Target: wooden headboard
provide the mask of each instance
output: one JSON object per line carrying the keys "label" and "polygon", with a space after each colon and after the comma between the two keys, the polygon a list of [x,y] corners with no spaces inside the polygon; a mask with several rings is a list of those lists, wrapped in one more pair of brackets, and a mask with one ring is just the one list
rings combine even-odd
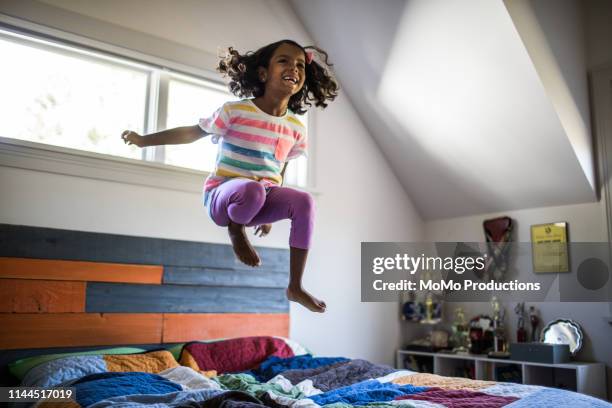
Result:
{"label": "wooden headboard", "polygon": [[256,269],[246,267],[236,260],[231,247],[227,245],[0,224],[0,350],[85,346],[173,343],[216,338],[258,335],[289,336],[289,308],[285,293],[288,277],[288,250],[258,247],[263,266]]}

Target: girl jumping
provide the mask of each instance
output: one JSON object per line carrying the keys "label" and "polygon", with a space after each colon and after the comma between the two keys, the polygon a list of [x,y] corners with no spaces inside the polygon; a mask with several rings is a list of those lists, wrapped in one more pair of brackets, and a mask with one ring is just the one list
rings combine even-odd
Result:
{"label": "girl jumping", "polygon": [[[255,234],[266,236],[271,229],[271,223],[284,219],[291,219],[290,242],[290,281],[286,293],[289,300],[300,303],[311,311],[324,312],[327,305],[302,288],[302,277],[305,267],[314,224],[314,209],[313,200],[309,193],[281,186],[287,161],[306,153],[307,141],[305,128],[296,115],[302,114],[313,105],[324,108],[337,96],[338,86],[328,70],[327,53],[314,46],[303,47],[292,40],[282,40],[243,55],[231,47],[219,63],[217,70],[230,79],[229,86],[231,92],[244,100],[224,103],[210,118],[200,119],[198,125],[175,128],[143,136],[127,130],[122,133],[123,142],[141,147],[158,145],[191,143],[211,134],[213,143],[219,143],[215,169],[204,182],[204,202],[210,217],[217,225],[226,227],[237,259],[252,267],[261,265],[259,256],[247,238],[245,227],[255,226]],[[318,61],[313,58],[316,53]]]}

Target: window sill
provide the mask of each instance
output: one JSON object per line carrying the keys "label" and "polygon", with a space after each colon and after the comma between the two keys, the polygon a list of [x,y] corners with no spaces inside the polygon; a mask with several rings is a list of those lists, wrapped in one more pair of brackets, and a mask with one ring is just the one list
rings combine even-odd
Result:
{"label": "window sill", "polygon": [[[193,193],[202,193],[204,181],[209,173],[202,171],[164,164],[102,154],[26,141],[8,138],[0,137],[0,166],[17,168],[108,181]],[[315,195],[320,193],[307,188],[296,187]]]}

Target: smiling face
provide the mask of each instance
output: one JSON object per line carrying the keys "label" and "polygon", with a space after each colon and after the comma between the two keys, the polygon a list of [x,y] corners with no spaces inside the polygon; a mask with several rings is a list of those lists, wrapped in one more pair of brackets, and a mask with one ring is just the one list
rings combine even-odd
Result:
{"label": "smiling face", "polygon": [[260,67],[259,72],[260,80],[265,83],[265,92],[271,92],[283,95],[287,95],[291,96],[299,92],[304,84],[306,75],[305,70],[306,64],[304,51],[298,47],[283,42],[275,51],[270,59],[269,64],[267,69]]}

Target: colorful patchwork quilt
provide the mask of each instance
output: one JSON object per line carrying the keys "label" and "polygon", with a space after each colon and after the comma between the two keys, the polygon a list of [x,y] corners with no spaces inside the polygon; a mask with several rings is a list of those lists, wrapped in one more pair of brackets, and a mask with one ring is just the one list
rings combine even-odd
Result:
{"label": "colorful patchwork quilt", "polygon": [[77,395],[74,401],[61,403],[49,401],[38,402],[35,406],[43,408],[59,407],[78,408],[129,407],[284,408],[346,408],[350,407],[395,408],[407,408],[522,407],[612,407],[608,402],[574,392],[538,386],[455,378],[395,369],[363,360],[338,357],[314,357],[309,354],[295,355],[294,350],[273,338],[259,337],[213,343],[187,343],[181,354],[181,361],[189,364],[183,365],[166,359],[166,355],[160,352],[133,354],[119,360],[86,358],[70,357],[41,364],[33,369],[38,374],[28,373],[28,385],[73,387]]}

